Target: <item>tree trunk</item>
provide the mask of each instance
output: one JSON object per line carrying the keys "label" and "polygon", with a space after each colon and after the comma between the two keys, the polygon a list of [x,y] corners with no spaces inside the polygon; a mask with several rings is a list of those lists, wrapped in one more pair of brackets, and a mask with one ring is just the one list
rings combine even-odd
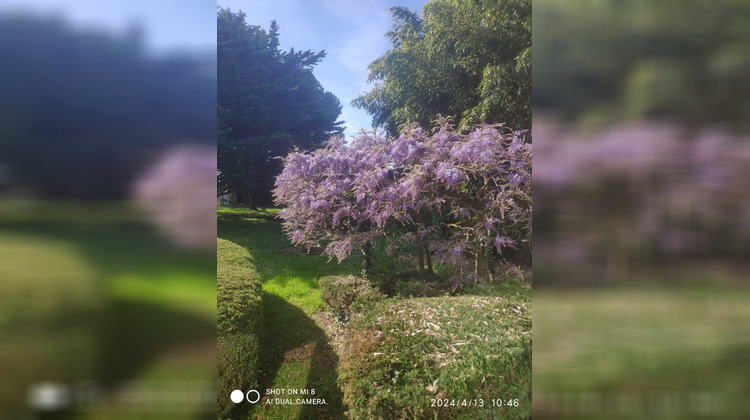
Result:
{"label": "tree trunk", "polygon": [[253,201],[251,193],[250,187],[244,184],[237,192],[237,204],[247,205],[251,210],[257,210],[257,207]]}
{"label": "tree trunk", "polygon": [[493,285],[495,280],[494,277],[494,272],[493,274],[494,268],[493,258],[493,254],[489,256],[491,257],[486,260],[486,264],[488,272],[489,283]]}
{"label": "tree trunk", "polygon": [[252,195],[250,191],[250,189],[248,186],[247,191],[248,205],[251,210],[258,210],[255,201],[252,199]]}
{"label": "tree trunk", "polygon": [[428,242],[424,240],[423,245],[423,249],[424,251],[427,268],[427,272],[430,274],[434,274],[432,261]]}
{"label": "tree trunk", "polygon": [[371,272],[372,266],[372,244],[368,243],[363,245],[362,249],[363,259],[363,263],[362,276],[366,278]]}
{"label": "tree trunk", "polygon": [[475,284],[480,277],[482,264],[482,252],[481,245],[479,239],[475,239],[475,271],[474,269],[475,275]]}
{"label": "tree trunk", "polygon": [[[433,267],[428,242],[423,238],[418,238],[418,246],[419,258],[420,272],[423,272],[424,263],[426,263],[426,269],[428,273],[433,274]],[[417,215],[417,223],[424,225],[424,218],[421,210]]]}
{"label": "tree trunk", "polygon": [[423,245],[421,241],[418,241],[417,247],[418,255],[418,264],[419,272],[422,273],[424,272],[424,256],[425,254]]}

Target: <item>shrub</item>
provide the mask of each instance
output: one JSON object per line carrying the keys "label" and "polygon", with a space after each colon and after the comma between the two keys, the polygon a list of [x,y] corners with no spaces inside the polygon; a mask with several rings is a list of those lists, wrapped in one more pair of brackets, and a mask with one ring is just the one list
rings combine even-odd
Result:
{"label": "shrub", "polygon": [[394,285],[394,294],[403,297],[434,297],[444,295],[447,291],[440,287],[440,284],[429,281],[412,281],[409,280],[405,281],[397,281]]}
{"label": "shrub", "polygon": [[260,338],[262,331],[262,296],[261,283],[252,263],[249,253],[243,248],[229,241],[218,239],[217,248],[217,356],[218,378],[217,387],[218,403],[217,408],[220,419],[229,417],[236,405],[227,398],[233,389],[248,390],[258,386],[258,360],[260,349]]}
{"label": "shrub", "polygon": [[342,323],[346,323],[349,319],[352,309],[360,307],[368,302],[376,301],[381,295],[367,280],[358,277],[348,276],[328,276],[320,279],[319,283],[321,290],[321,296],[325,309],[332,312],[337,322]]}
{"label": "shrub", "polygon": [[[351,418],[441,418],[525,418],[531,414],[531,313],[530,292],[502,297],[466,296],[386,300],[350,322],[351,331],[343,348],[340,366],[340,383]],[[518,400],[518,406],[495,406],[492,399]],[[483,399],[483,407],[469,406],[468,401]],[[450,401],[448,406],[433,405],[432,400]]]}
{"label": "shrub", "polygon": [[98,358],[97,334],[102,316],[102,296],[96,276],[91,267],[66,245],[46,238],[4,233],[0,234],[0,337],[0,406],[6,418],[23,418],[22,412],[27,406],[29,387],[44,382],[50,382],[68,385],[80,380],[92,380],[95,372],[95,362]]}

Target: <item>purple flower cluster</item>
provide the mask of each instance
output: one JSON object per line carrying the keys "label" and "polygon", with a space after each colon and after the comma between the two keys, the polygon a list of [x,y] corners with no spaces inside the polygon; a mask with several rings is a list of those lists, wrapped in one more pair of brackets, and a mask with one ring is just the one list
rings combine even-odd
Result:
{"label": "purple flower cluster", "polygon": [[744,259],[750,242],[750,144],[747,137],[714,128],[699,128],[655,121],[632,121],[583,130],[538,117],[535,121],[536,162],[538,170],[534,179],[537,208],[543,208],[548,221],[537,250],[543,254],[540,259],[554,266],[559,273],[565,267],[574,273],[570,278],[599,281],[607,276],[628,278],[636,271],[658,263],[661,271],[669,263],[701,264],[700,259],[705,257],[711,264],[735,256]]}
{"label": "purple flower cluster", "polygon": [[[331,140],[325,148],[308,153],[294,152],[284,159],[284,171],[277,177],[274,193],[276,204],[283,207],[284,228],[294,244],[300,245],[327,244],[326,251],[331,258],[344,259],[354,250],[362,248],[378,236],[393,237],[392,226],[396,225],[417,231],[417,235],[406,235],[397,239],[428,240],[448,259],[480,246],[495,246],[498,250],[529,238],[531,231],[531,145],[523,143],[514,131],[506,133],[494,127],[483,125],[466,134],[457,131],[443,120],[431,133],[414,126],[406,128],[398,138],[389,138],[382,133],[362,131],[348,144],[337,138]],[[451,234],[438,237],[436,224]],[[425,211],[441,217],[424,218]]]}

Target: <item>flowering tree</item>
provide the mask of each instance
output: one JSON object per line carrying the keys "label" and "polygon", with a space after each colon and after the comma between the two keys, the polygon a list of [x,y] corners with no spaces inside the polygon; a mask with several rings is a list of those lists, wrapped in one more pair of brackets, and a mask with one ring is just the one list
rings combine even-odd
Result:
{"label": "flowering tree", "polygon": [[144,211],[149,221],[162,231],[178,246],[190,249],[199,249],[214,252],[216,248],[216,224],[215,220],[216,206],[215,190],[216,170],[216,147],[185,143],[166,150],[156,164],[140,175],[133,187],[132,195],[139,208]]}
{"label": "flowering tree", "polygon": [[[294,152],[284,159],[284,170],[277,179],[274,193],[277,204],[283,206],[284,229],[296,245],[310,246],[326,243],[325,253],[341,261],[357,248],[365,253],[365,272],[370,266],[369,250],[375,238],[383,236],[396,244],[415,243],[431,271],[430,242],[443,261],[450,262],[469,252],[475,256],[475,275],[479,277],[484,252],[492,246],[500,254],[505,247],[515,247],[522,242],[528,243],[531,231],[531,145],[524,143],[520,133],[502,127],[480,126],[469,133],[456,132],[445,120],[440,120],[431,134],[416,126],[406,127],[398,138],[389,138],[383,134],[362,132],[349,145],[334,137],[325,148],[310,153]],[[410,228],[396,237],[392,226]],[[420,257],[420,270],[424,262]]]}

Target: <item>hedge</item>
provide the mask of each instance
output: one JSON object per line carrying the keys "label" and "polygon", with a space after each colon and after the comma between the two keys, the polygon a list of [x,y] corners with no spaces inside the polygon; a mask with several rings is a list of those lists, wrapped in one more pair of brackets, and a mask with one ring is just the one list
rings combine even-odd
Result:
{"label": "hedge", "polygon": [[22,418],[27,407],[30,387],[45,382],[68,384],[93,378],[96,372],[96,362],[101,354],[97,337],[100,332],[103,309],[103,298],[99,280],[93,268],[68,244],[43,237],[4,232],[0,232],[0,373],[0,405],[3,418]]}
{"label": "hedge", "polygon": [[219,418],[229,418],[237,414],[236,408],[240,406],[233,403],[229,398],[230,393],[237,388],[245,392],[258,386],[258,359],[260,351],[260,339],[262,332],[262,295],[261,284],[248,251],[238,245],[222,239],[217,239],[217,363],[218,371],[217,394],[217,409]]}

